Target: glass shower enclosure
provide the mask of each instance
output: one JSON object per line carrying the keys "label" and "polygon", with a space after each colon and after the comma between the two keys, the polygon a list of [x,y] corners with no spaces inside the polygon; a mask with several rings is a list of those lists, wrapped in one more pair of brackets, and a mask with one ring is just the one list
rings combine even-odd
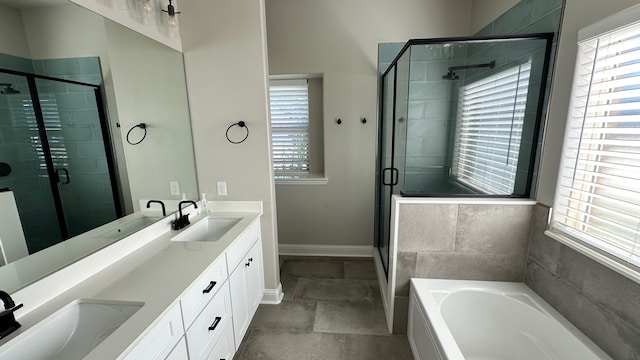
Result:
{"label": "glass shower enclosure", "polygon": [[0,164],[4,170],[0,179],[0,189],[14,193],[29,253],[33,253],[120,217],[122,213],[116,185],[114,166],[100,87],[92,84],[9,70],[0,69]]}
{"label": "glass shower enclosure", "polygon": [[553,33],[495,37],[451,38],[411,40],[406,43],[380,78],[378,145],[376,162],[376,216],[375,241],[386,273],[388,266],[391,213],[391,198],[395,194],[407,197],[529,197],[532,189],[539,144],[539,138]]}

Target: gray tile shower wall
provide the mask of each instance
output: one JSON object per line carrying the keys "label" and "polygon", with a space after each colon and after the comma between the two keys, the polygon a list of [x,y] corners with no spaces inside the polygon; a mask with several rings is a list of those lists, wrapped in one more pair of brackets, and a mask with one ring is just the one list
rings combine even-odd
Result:
{"label": "gray tile shower wall", "polygon": [[549,303],[613,358],[617,360],[640,360],[640,285],[560,243],[544,235],[549,209],[543,205],[536,205],[534,213],[524,282]]}
{"label": "gray tile shower wall", "polygon": [[407,310],[409,291],[409,279],[413,277],[428,278],[505,281],[523,281],[525,264],[528,247],[530,228],[534,207],[532,203],[527,205],[517,204],[401,204],[399,212],[398,243],[394,321],[394,333],[406,333]]}

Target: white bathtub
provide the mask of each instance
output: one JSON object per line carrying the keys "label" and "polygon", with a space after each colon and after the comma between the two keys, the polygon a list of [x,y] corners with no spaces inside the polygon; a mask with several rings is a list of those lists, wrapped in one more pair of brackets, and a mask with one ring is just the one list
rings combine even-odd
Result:
{"label": "white bathtub", "polygon": [[415,360],[567,360],[589,360],[612,359],[523,283],[494,282],[454,280],[412,279],[409,309],[408,336]]}

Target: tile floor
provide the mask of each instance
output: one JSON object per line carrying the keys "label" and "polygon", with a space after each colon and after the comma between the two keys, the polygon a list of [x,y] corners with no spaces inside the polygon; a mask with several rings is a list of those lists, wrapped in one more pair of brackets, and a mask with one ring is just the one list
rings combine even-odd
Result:
{"label": "tile floor", "polygon": [[285,296],[282,304],[260,306],[234,360],[355,360],[360,359],[413,360],[406,336],[388,334],[373,261],[369,258],[291,257],[281,256],[281,279]]}

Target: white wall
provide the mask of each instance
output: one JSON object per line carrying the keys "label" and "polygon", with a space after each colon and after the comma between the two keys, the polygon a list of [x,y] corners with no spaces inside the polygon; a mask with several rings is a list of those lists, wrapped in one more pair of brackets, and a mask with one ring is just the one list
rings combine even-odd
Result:
{"label": "white wall", "polygon": [[473,0],[471,12],[470,30],[470,34],[474,34],[476,33],[519,2],[521,0]]}
{"label": "white wall", "polygon": [[536,200],[548,206],[552,206],[554,197],[566,121],[577,50],[577,31],[581,28],[637,4],[637,0],[611,0],[607,1],[593,0],[566,0],[563,19],[561,27],[553,80],[552,85],[550,102],[544,138],[543,152],[537,188]]}
{"label": "white wall", "polygon": [[29,48],[27,47],[26,35],[24,31],[24,25],[21,16],[20,11],[14,8],[3,5],[0,4],[0,53],[8,54],[25,58],[30,58]]}
{"label": "white wall", "polygon": [[[105,25],[115,94],[121,126],[115,136],[122,136],[131,192],[135,211],[139,210],[139,199],[180,199],[180,196],[172,196],[170,192],[169,181],[178,181],[182,192],[190,199],[198,198],[188,105],[182,57],[181,53],[111,21],[105,20]],[[139,144],[134,146],[125,142],[127,131],[133,126],[142,122],[147,125],[147,137]],[[134,129],[131,134],[132,142],[138,141],[143,133],[142,129]]]}
{"label": "white wall", "polygon": [[[469,35],[471,0],[441,0],[433,1],[411,0],[392,1],[378,0],[352,0],[348,1],[330,0],[266,0],[269,65],[269,75],[312,73],[324,73],[324,105],[325,173],[329,180],[328,185],[277,185],[279,243],[312,244],[371,245],[373,240],[374,217],[377,98],[377,49],[380,42],[405,42],[412,38],[420,38]],[[361,116],[369,120],[366,125],[360,123]],[[344,123],[338,126],[334,120],[339,117]]]}
{"label": "white wall", "polygon": [[[199,189],[209,194],[210,200],[259,200],[263,202],[264,214],[261,219],[266,289],[276,289],[279,285],[277,238],[275,226],[275,196],[270,151],[270,123],[268,118],[267,85],[268,78],[266,50],[266,33],[264,19],[264,0],[182,0],[181,5],[181,34],[183,47]],[[250,131],[248,139],[242,144],[230,144],[224,136],[228,126],[241,120],[245,121]],[[223,198],[216,196],[216,181],[227,181],[228,196]]]}

